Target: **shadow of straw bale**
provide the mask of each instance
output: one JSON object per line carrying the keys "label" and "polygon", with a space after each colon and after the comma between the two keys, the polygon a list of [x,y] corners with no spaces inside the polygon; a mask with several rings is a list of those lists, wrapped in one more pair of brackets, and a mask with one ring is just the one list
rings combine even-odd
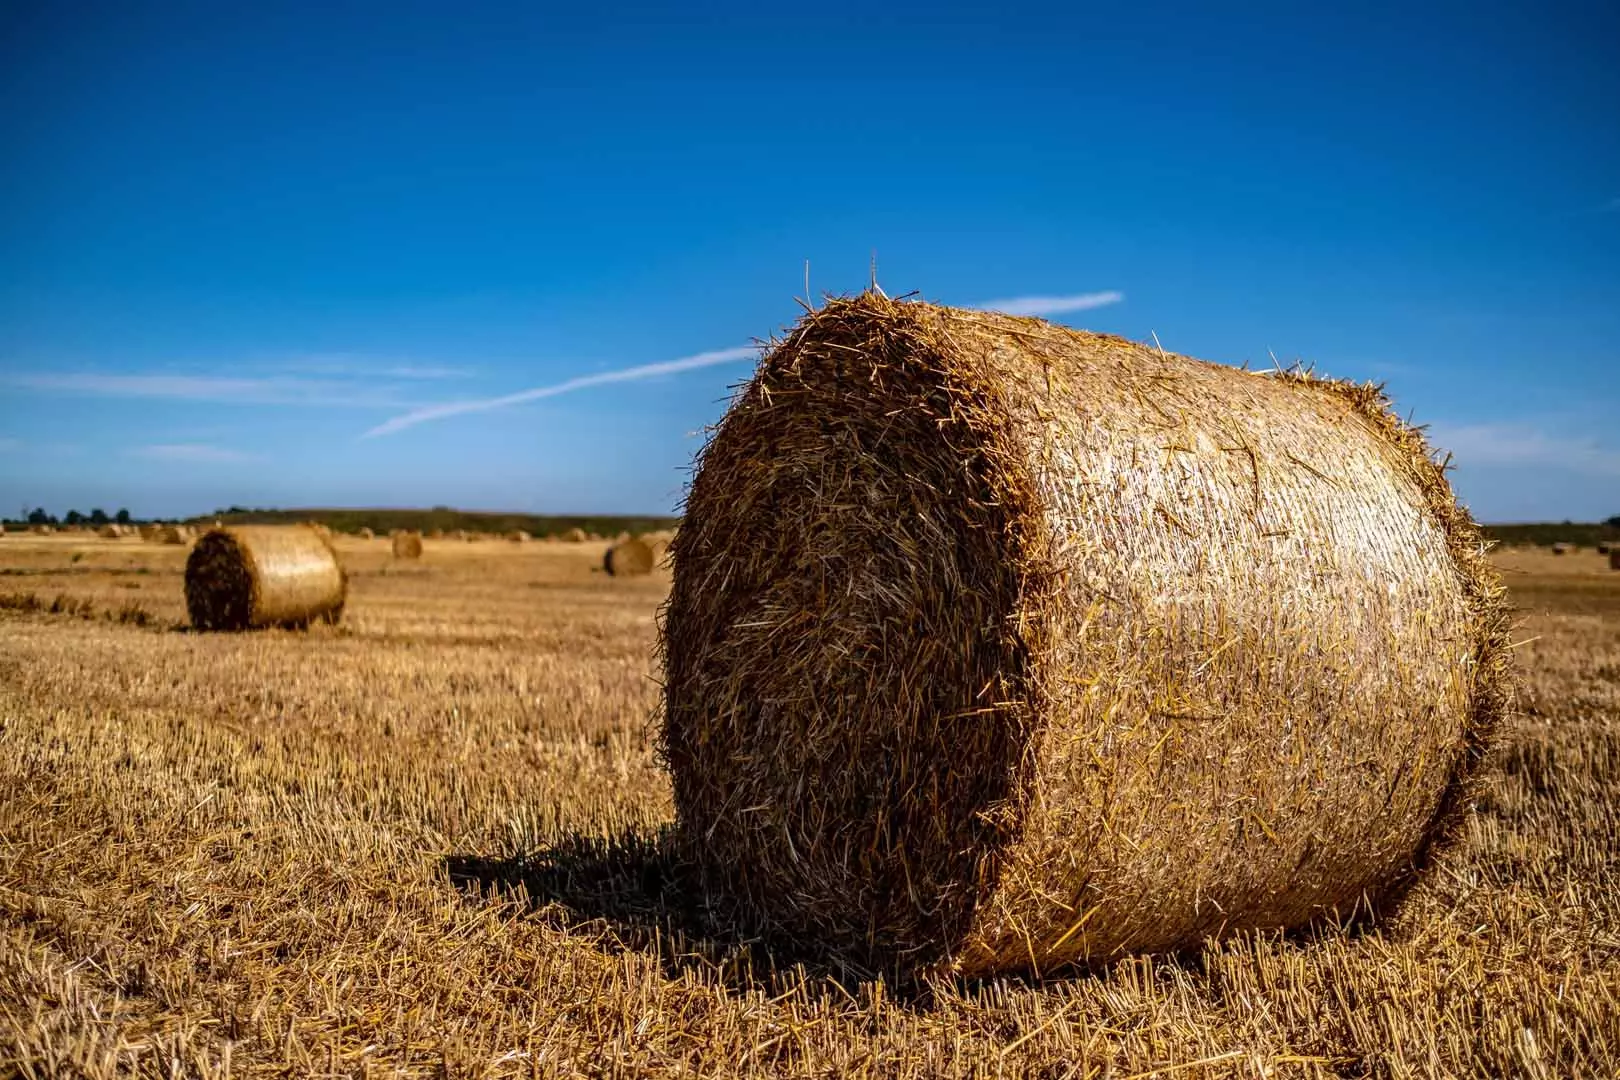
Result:
{"label": "shadow of straw bale", "polygon": [[[655,958],[669,979],[694,974],[737,992],[762,991],[773,996],[794,991],[849,997],[857,987],[878,981],[874,973],[842,964],[787,943],[751,937],[727,928],[736,925],[721,902],[705,895],[667,830],[649,838],[633,831],[608,837],[574,834],[549,848],[505,859],[468,854],[447,856],[444,866],[453,885],[477,899],[516,901],[563,930],[595,934],[599,946],[610,952],[635,952]],[[925,987],[898,988],[902,999],[920,1003],[927,994]]]}

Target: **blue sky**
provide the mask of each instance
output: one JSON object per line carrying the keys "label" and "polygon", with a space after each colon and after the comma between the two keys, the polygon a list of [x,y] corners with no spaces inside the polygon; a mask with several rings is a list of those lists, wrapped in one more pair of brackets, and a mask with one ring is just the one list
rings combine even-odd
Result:
{"label": "blue sky", "polygon": [[[794,320],[808,259],[814,294],[863,288],[874,250],[883,287],[951,303],[1079,297],[1052,317],[1226,363],[1307,360],[1329,375],[1386,381],[1400,406],[1458,458],[1458,491],[1483,520],[1592,519],[1620,512],[1620,15],[1613,5],[1503,7],[1248,5],[1238,18],[1173,7],[918,6],[581,8],[554,15],[539,4],[0,3],[0,511],[127,506],[138,515],[185,515],[227,505],[447,505],[546,512],[659,512],[675,507],[702,431],[750,369],[743,347]],[[438,408],[516,396],[500,408]]]}

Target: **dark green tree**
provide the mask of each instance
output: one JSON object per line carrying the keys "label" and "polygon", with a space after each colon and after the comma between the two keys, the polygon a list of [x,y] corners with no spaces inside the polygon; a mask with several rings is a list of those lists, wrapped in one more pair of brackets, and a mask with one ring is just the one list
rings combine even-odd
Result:
{"label": "dark green tree", "polygon": [[73,526],[81,525],[84,521],[84,516],[74,509],[69,509],[63,520],[66,525]]}
{"label": "dark green tree", "polygon": [[30,525],[43,525],[53,523],[55,519],[49,515],[43,508],[36,508],[27,515],[27,520]]}
{"label": "dark green tree", "polygon": [[94,508],[90,511],[89,518],[89,523],[94,526],[99,527],[109,524],[110,520],[104,509]]}
{"label": "dark green tree", "polygon": [[131,515],[129,510],[125,508],[120,508],[115,515],[116,524],[127,525],[131,523]]}

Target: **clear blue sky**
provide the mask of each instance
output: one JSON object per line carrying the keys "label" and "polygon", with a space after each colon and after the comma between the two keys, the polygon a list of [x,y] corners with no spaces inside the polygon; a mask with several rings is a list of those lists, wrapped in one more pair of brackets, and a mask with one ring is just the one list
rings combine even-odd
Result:
{"label": "clear blue sky", "polygon": [[875,249],[884,288],[950,303],[1119,293],[1054,317],[1224,362],[1308,359],[1329,375],[1386,381],[1401,406],[1457,456],[1459,491],[1483,520],[1592,519],[1620,512],[1620,15],[1614,4],[1500,7],[1247,5],[1241,18],[1144,5],[1040,9],[895,5],[669,8],[471,4],[0,3],[0,505],[177,515],[238,505],[434,505],[563,512],[670,511],[692,455],[749,362],[726,359],[476,411],[448,412],[362,439],[401,414],[736,348],[791,322],[808,260],[814,293],[858,291]]}

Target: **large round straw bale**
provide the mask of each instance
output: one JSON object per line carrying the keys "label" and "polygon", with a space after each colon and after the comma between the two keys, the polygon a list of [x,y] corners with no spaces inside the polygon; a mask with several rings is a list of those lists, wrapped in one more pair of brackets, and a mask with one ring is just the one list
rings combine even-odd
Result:
{"label": "large round straw bale", "polygon": [[212,528],[198,540],[187,561],[185,573],[186,600],[193,627],[202,630],[238,630],[271,626],[303,626],[316,619],[337,622],[346,601],[346,577],[329,540],[305,525],[288,526],[237,526]]}
{"label": "large round straw bale", "polygon": [[400,530],[394,533],[392,537],[391,548],[393,557],[397,559],[420,559],[423,553],[423,544],[421,535],[417,532]]}
{"label": "large round straw bale", "polygon": [[656,557],[651,546],[639,539],[632,538],[616,543],[605,551],[603,566],[607,573],[614,576],[632,576],[643,575],[651,572],[657,561]]}
{"label": "large round straw bale", "polygon": [[985,973],[1101,960],[1122,951],[1175,949],[1242,928],[1288,927],[1394,900],[1460,815],[1509,693],[1504,604],[1479,531],[1458,504],[1419,434],[1392,416],[1379,390],[1290,372],[1250,373],[1032,319],[898,302],[873,293],[814,311],[765,359],[702,453],[673,550],[674,583],[661,639],[667,674],[662,750],[672,772],[678,824],[711,895],[744,927],[880,970]]}
{"label": "large round straw bale", "polygon": [[584,530],[578,527],[574,527],[566,531],[562,536],[563,540],[570,543],[582,543],[586,541],[587,535]]}
{"label": "large round straw bale", "polygon": [[170,525],[159,527],[154,534],[154,542],[169,545],[179,545],[187,543],[187,537],[179,526]]}
{"label": "large round straw bale", "polygon": [[115,540],[120,538],[121,533],[116,525],[109,524],[101,526],[97,530],[97,537],[104,539],[110,539]]}

